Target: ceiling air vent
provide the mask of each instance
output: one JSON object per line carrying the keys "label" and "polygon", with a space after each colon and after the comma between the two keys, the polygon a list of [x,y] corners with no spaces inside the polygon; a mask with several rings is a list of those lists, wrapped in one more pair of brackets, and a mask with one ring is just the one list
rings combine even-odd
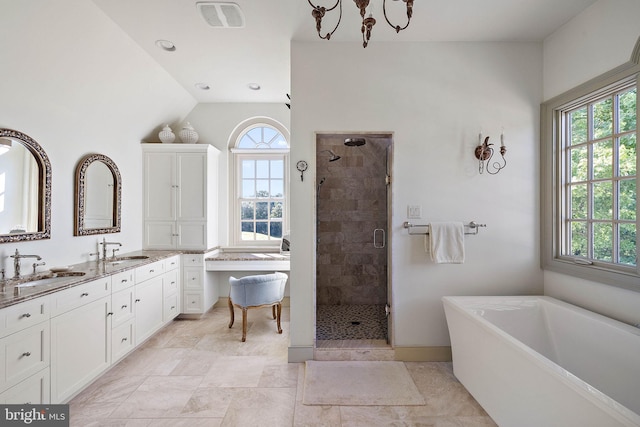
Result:
{"label": "ceiling air vent", "polygon": [[217,28],[243,28],[245,24],[244,16],[240,8],[236,3],[224,2],[197,2],[197,7],[206,22],[211,26]]}

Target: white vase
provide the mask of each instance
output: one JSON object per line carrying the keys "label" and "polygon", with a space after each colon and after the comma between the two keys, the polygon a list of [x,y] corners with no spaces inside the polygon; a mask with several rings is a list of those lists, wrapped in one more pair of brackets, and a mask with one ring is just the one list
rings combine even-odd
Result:
{"label": "white vase", "polygon": [[175,141],[175,135],[171,129],[168,125],[165,125],[161,132],[158,133],[159,138],[162,143],[171,143]]}
{"label": "white vase", "polygon": [[197,142],[198,140],[199,135],[198,134],[190,124],[188,121],[183,127],[179,133],[180,138],[183,143],[190,143],[192,144]]}

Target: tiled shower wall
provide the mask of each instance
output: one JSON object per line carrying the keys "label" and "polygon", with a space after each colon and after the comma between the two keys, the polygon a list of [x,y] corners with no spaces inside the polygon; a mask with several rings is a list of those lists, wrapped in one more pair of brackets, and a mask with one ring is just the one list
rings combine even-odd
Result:
{"label": "tiled shower wall", "polygon": [[[317,278],[316,293],[317,305],[342,305],[385,304],[387,300],[387,244],[384,249],[374,248],[374,229],[383,229],[387,234],[387,149],[391,144],[391,136],[379,137],[366,136],[367,144],[359,147],[344,146],[344,138],[359,135],[318,135],[316,149],[317,233]],[[329,163],[330,153],[322,150],[331,150],[342,158]]]}

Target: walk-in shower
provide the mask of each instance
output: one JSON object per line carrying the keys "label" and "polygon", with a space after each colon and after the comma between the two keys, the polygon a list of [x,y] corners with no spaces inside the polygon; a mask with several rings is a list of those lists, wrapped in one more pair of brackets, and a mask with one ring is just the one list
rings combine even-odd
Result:
{"label": "walk-in shower", "polygon": [[332,340],[387,340],[389,329],[386,309],[390,293],[388,277],[388,254],[389,190],[391,135],[385,134],[366,135],[318,134],[316,142],[316,335],[317,341]]}
{"label": "walk-in shower", "polygon": [[342,157],[338,155],[337,155],[331,150],[322,150],[322,152],[328,152],[330,155],[328,162],[333,162],[338,160]]}

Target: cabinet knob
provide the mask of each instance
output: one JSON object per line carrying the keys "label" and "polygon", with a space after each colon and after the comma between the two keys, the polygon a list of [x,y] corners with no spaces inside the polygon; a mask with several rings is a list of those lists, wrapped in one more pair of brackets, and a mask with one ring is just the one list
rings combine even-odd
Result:
{"label": "cabinet knob", "polygon": [[127,337],[123,337],[125,338],[122,338],[121,342],[124,342],[128,340]]}
{"label": "cabinet knob", "polygon": [[150,269],[149,272],[152,273],[156,270],[153,269]]}
{"label": "cabinet knob", "polygon": [[24,353],[23,352],[22,356],[27,357],[29,357],[31,354],[31,352],[28,352],[28,351]]}
{"label": "cabinet knob", "polygon": [[31,314],[29,313],[25,313],[20,317],[27,318],[31,317]]}
{"label": "cabinet knob", "polygon": [[122,305],[121,309],[124,309],[128,307],[128,305],[124,304],[126,305]]}
{"label": "cabinet knob", "polygon": [[171,306],[171,310],[175,309],[175,306]]}
{"label": "cabinet knob", "polygon": [[129,280],[127,279],[123,279],[122,278],[121,283],[125,283]]}
{"label": "cabinet knob", "polygon": [[115,313],[112,312],[109,312],[108,311],[107,316],[111,316]]}
{"label": "cabinet knob", "polygon": [[89,296],[89,294],[85,292],[80,295],[82,297]]}
{"label": "cabinet knob", "polygon": [[140,299],[136,299],[135,301],[136,303],[142,301]]}

